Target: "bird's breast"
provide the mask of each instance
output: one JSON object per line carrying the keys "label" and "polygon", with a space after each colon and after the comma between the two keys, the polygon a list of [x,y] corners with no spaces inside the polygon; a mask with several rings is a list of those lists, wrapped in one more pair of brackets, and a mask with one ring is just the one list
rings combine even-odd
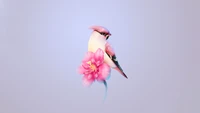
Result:
{"label": "bird's breast", "polygon": [[99,48],[103,50],[104,51],[105,50],[105,46],[106,42],[105,40],[99,37],[92,37],[89,39],[88,46],[88,51],[95,52],[97,52],[95,51]]}
{"label": "bird's breast", "polygon": [[101,49],[104,51],[104,62],[108,64],[109,66],[113,68],[117,66],[113,63],[113,62],[109,57],[105,51],[105,48],[106,40],[104,40],[98,37],[94,38],[96,37],[92,37],[89,39],[88,46],[88,51],[95,52],[96,52],[96,50],[100,48]]}

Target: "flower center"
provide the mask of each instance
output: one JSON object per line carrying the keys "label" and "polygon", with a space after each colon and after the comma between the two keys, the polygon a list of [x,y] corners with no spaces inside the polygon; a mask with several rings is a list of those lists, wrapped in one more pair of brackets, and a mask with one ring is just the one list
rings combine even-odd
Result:
{"label": "flower center", "polygon": [[93,64],[92,65],[91,61],[89,61],[86,63],[90,65],[90,68],[92,71],[96,71],[97,67]]}

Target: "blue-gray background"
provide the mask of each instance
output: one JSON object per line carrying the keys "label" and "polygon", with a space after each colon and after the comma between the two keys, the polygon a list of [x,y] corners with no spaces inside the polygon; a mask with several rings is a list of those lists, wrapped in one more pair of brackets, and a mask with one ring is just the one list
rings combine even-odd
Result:
{"label": "blue-gray background", "polygon": [[[200,113],[200,43],[200,26],[200,7],[200,1],[184,0],[109,0],[103,0],[99,1],[91,0],[1,0],[0,3],[0,104],[0,113],[101,113]],[[104,85],[96,82],[89,88],[82,87],[82,76],[77,74],[76,70],[80,63],[87,49],[87,42],[91,32],[88,28],[92,25],[100,25],[104,26],[110,30],[112,34],[109,40],[116,52],[119,62],[130,79],[125,79],[116,71],[112,69],[112,75],[108,83],[108,94],[106,102],[102,105],[102,101],[104,94]]]}

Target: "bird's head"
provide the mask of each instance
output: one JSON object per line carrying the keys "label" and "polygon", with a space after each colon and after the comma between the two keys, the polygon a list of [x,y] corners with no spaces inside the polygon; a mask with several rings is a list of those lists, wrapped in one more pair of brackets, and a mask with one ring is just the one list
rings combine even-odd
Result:
{"label": "bird's head", "polygon": [[111,33],[109,32],[110,31],[105,28],[106,27],[99,26],[91,26],[90,29],[92,29],[92,30],[97,32],[101,35],[105,37],[106,41],[111,35]]}

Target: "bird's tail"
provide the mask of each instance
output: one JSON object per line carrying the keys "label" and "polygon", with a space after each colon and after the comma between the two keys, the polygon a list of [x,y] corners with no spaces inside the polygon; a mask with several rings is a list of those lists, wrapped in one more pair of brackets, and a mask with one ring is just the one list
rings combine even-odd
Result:
{"label": "bird's tail", "polygon": [[126,78],[128,79],[128,78],[124,72],[117,67],[113,68],[116,70],[120,73]]}

